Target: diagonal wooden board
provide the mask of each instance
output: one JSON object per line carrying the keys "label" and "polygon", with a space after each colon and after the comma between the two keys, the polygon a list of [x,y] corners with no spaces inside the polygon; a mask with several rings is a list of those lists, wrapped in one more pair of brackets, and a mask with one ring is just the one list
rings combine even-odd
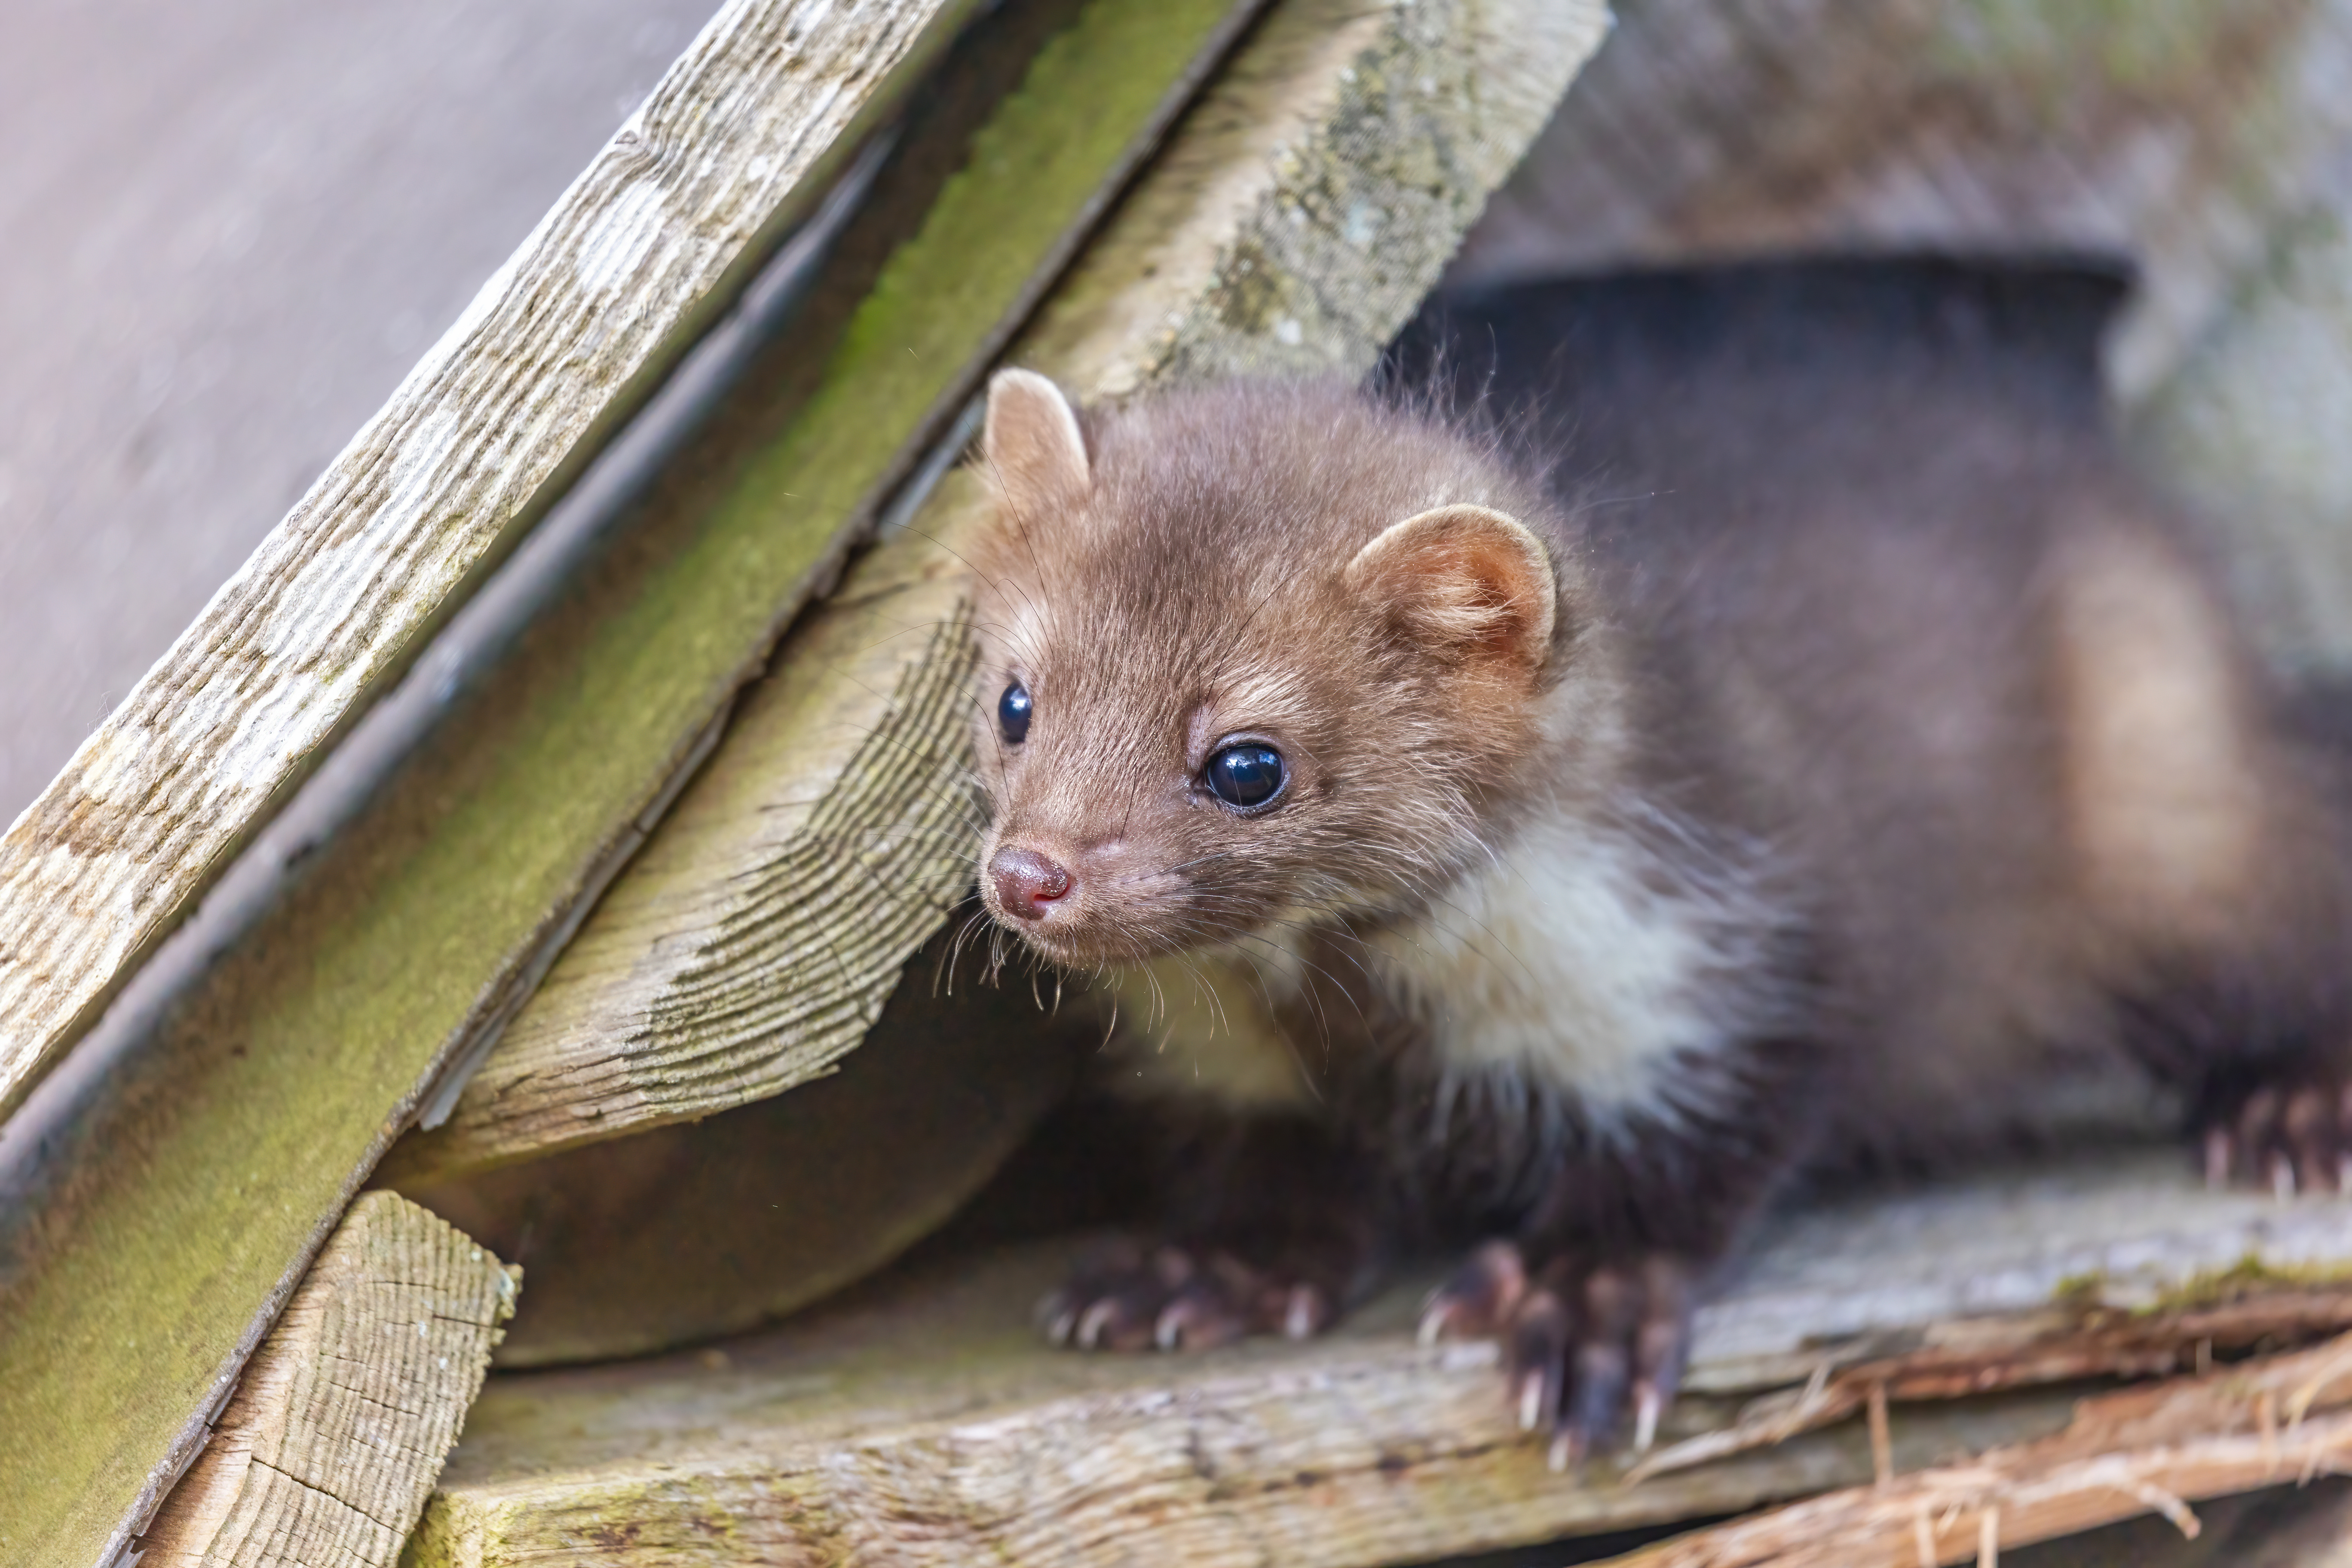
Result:
{"label": "diagonal wooden board", "polygon": [[[905,962],[970,880],[972,800],[964,783],[968,586],[953,545],[983,505],[969,475],[954,475],[910,524],[852,572],[832,605],[793,633],[772,676],[747,696],[725,742],[467,1084],[446,1127],[404,1142],[386,1171],[404,1184],[445,1177],[720,1110],[808,1081],[856,1045]],[[1603,31],[1598,6],[1541,0],[1364,6],[1349,0],[1293,0],[1275,7],[1181,128],[1013,352],[1091,399],[1233,373],[1361,374],[1420,301],[1468,225],[1546,119]],[[822,442],[780,450],[761,481],[782,489],[818,484]],[[960,199],[1014,203],[1023,171],[993,171],[982,160]],[[940,255],[929,265],[952,272],[964,258]]]}
{"label": "diagonal wooden board", "polygon": [[369,1194],[353,1205],[247,1370],[204,1450],[134,1546],[143,1568],[255,1568],[334,1563],[339,1568],[391,1568],[481,1386],[491,1352],[514,1308],[520,1273],[425,1210],[390,1194]]}
{"label": "diagonal wooden board", "polygon": [[[825,303],[803,310],[762,360],[764,380],[719,415],[698,463],[665,473],[637,521],[582,571],[508,660],[488,673],[349,829],[314,852],[289,897],[181,998],[153,1035],[100,1075],[54,1076],[43,1086],[44,1133],[12,1149],[12,1201],[0,1207],[0,1472],[9,1479],[0,1563],[103,1561],[143,1521],[357,1187],[463,1043],[520,991],[621,850],[642,839],[678,774],[806,596],[823,588],[878,498],[780,496],[713,514],[705,502],[752,437],[803,405],[859,297],[933,205],[993,90],[936,120],[931,142],[909,130],[824,272]],[[1013,158],[1044,174],[1022,213],[979,213],[957,237],[977,270],[1002,277],[1007,252],[1038,288],[1057,270],[1090,219],[1215,61],[1244,11],[1209,0],[1146,10],[1101,0],[1129,48],[1068,62],[1068,89]],[[940,384],[876,376],[835,395],[873,394],[859,436],[872,449],[914,457]],[[892,331],[970,322],[971,300],[953,294],[898,299]],[[723,102],[671,128],[682,141],[723,130]],[[969,36],[1023,28],[1034,13],[1006,5]],[[1025,288],[994,331],[1009,334],[1033,289]],[[845,27],[859,15],[851,5],[827,13]],[[908,358],[887,334],[872,350]],[[929,93],[908,123],[934,113]]]}
{"label": "diagonal wooden board", "polygon": [[276,530],[0,840],[0,1117],[18,1101],[368,701],[381,692],[714,314],[775,235],[807,214],[848,155],[952,37],[973,0],[729,0],[641,107]]}
{"label": "diagonal wooden board", "polygon": [[[1047,1565],[1400,1563],[1647,1522],[1717,1514],[1870,1480],[1874,1456],[1860,1421],[1635,1486],[1554,1476],[1509,1419],[1493,1346],[1416,1347],[1409,1334],[1419,1289],[1392,1290],[1317,1344],[1255,1343],[1198,1356],[1086,1356],[1044,1349],[1026,1309],[1057,1275],[1068,1248],[1052,1245],[979,1258],[942,1256],[776,1330],[698,1356],[490,1380],[409,1558],[415,1565],[773,1562]],[[1789,1215],[1702,1318],[1691,1394],[1669,1416],[1669,1440],[1729,1421],[1738,1396],[1795,1378],[1855,1347],[1921,1341],[2038,1312],[2206,1300],[2225,1270],[2252,1290],[2327,1280],[2352,1296],[2352,1205],[2204,1192],[2169,1150],[1974,1176],[1929,1189],[1855,1198]],[[1894,1464],[1902,1472],[2065,1429],[2079,1389],[2017,1389],[1990,1399],[1896,1405],[1890,1423]]]}

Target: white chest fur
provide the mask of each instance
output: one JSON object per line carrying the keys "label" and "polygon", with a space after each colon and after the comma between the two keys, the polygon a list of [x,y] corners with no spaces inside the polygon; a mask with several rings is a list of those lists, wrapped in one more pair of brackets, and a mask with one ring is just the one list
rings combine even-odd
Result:
{"label": "white chest fur", "polygon": [[[1370,969],[1391,1001],[1423,1024],[1444,1076],[1462,1083],[1505,1079],[1566,1092],[1602,1124],[1638,1110],[1658,1109],[1671,1063],[1727,1044],[1745,1010],[1726,998],[1750,994],[1772,926],[1751,878],[1688,855],[1662,856],[1633,833],[1559,819],[1533,824],[1485,868],[1459,882],[1423,917],[1387,927],[1370,939]],[[1313,1096],[1297,1050],[1273,1025],[1274,1005],[1297,990],[1302,968],[1295,942],[1267,939],[1241,947],[1163,962],[1124,979],[1119,995],[1138,1047],[1120,1067],[1139,1088],[1201,1090],[1245,1104],[1308,1103]]]}

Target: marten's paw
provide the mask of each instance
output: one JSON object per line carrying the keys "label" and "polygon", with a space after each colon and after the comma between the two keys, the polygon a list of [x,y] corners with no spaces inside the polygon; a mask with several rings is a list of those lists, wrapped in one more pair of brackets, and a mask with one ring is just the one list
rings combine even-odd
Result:
{"label": "marten's paw", "polygon": [[1200,1350],[1227,1343],[1253,1333],[1273,1332],[1301,1340],[1324,1331],[1338,1315],[1334,1293],[1323,1285],[1275,1268],[1252,1266],[1223,1248],[1162,1245],[1150,1249],[1124,1241],[1080,1260],[1067,1283],[1039,1304],[1037,1319],[1053,1344],[1086,1350]]}
{"label": "marten's paw", "polygon": [[1498,1338],[1505,1344],[1515,1405],[1523,1430],[1549,1432],[1552,1468],[1565,1470],[1616,1437],[1631,1407],[1635,1448],[1647,1449],[1679,1384],[1688,1351],[1696,1270],[1679,1256],[1658,1251],[1608,1259],[1571,1254],[1531,1271],[1517,1245],[1496,1240],[1481,1246],[1431,1299],[1421,1320],[1421,1339]]}
{"label": "marten's paw", "polygon": [[2213,1110],[2205,1121],[2201,1149],[2208,1185],[2218,1187],[2232,1182],[2267,1187],[2283,1199],[2302,1192],[2352,1193],[2352,1079],[2341,1071],[2313,1069],[2263,1085]]}

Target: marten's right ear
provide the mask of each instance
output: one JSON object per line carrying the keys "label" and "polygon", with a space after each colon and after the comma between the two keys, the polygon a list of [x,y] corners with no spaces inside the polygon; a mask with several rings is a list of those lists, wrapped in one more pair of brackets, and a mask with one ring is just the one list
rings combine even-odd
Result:
{"label": "marten's right ear", "polygon": [[1383,615],[1396,628],[1442,657],[1456,659],[1496,658],[1538,671],[1549,655],[1556,618],[1558,592],[1549,552],[1539,538],[1515,519],[1484,507],[1457,503],[1421,513],[1389,527],[1359,552],[1345,569],[1347,586]]}
{"label": "marten's right ear", "polygon": [[1045,377],[1026,370],[1006,369],[996,372],[990,380],[982,445],[985,460],[1015,515],[1034,516],[1048,505],[1082,499],[1092,487],[1088,461],[1076,415],[1059,389]]}

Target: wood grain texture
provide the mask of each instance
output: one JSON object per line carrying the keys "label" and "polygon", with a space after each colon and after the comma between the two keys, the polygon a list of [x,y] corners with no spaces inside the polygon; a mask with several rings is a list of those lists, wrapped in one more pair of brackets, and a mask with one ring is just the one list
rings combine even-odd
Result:
{"label": "wood grain texture", "polygon": [[0,842],[0,1115],[11,1108],[370,697],[382,689],[710,315],[765,239],[796,218],[852,142],[950,36],[970,0],[731,0],[434,349]]}
{"label": "wood grain texture", "polygon": [[[975,811],[961,782],[961,714],[971,644],[948,558],[921,540],[866,565],[778,651],[775,675],[742,696],[719,757],[708,763],[467,1086],[446,1126],[404,1143],[386,1175],[408,1183],[737,1105],[823,1071],[870,1027],[905,963],[963,890],[969,873],[944,848]],[[828,541],[864,518],[927,420],[968,395],[993,353],[1256,7],[1217,0],[1149,9],[1099,0],[1047,45],[975,142],[971,159],[858,307],[813,398],[716,505],[715,527],[772,538],[780,522]]]}
{"label": "wood grain texture", "polygon": [[247,1370],[204,1449],[136,1545],[147,1568],[390,1568],[417,1518],[481,1384],[502,1325],[513,1313],[520,1274],[432,1215],[391,1194],[370,1194],[354,1205]]}
{"label": "wood grain texture", "polygon": [[1045,1016],[1025,984],[991,985],[938,985],[947,942],[937,940],[915,959],[861,1045],[833,1071],[802,1088],[711,1116],[403,1193],[506,1256],[528,1258],[532,1289],[496,1355],[500,1369],[637,1357],[757,1328],[871,1273],[938,1228],[972,1198],[1071,1089],[1100,1037],[1084,1019]]}
{"label": "wood grain texture", "polygon": [[[772,678],[746,695],[725,742],[467,1086],[447,1126],[404,1143],[393,1168],[404,1181],[490,1166],[740,1104],[808,1080],[856,1045],[901,966],[969,882],[977,803],[970,793],[963,727],[971,592],[952,547],[986,503],[960,474],[849,577],[835,604],[793,635]],[[1532,1],[1365,7],[1335,0],[1294,0],[1273,10],[1182,123],[1013,353],[1093,398],[1233,373],[1362,373],[1420,300],[1489,192],[1505,177],[1600,37],[1598,7]],[[779,465],[775,485],[808,483]]]}
{"label": "wood grain texture", "polygon": [[[19,1483],[0,1563],[99,1560],[137,1527],[341,1213],[457,1053],[523,989],[623,848],[648,826],[696,747],[808,598],[830,583],[879,497],[728,488],[760,438],[813,402],[835,396],[864,404],[865,417],[831,426],[856,457],[911,458],[938,383],[915,376],[828,381],[847,329],[880,331],[859,309],[913,229],[937,215],[948,170],[915,158],[912,132],[881,172],[803,310],[639,509],[498,667],[486,672],[348,829],[318,850],[283,901],[193,985],[142,1047],[58,1101],[55,1131],[32,1155],[26,1194],[0,1210],[0,1471]],[[965,207],[964,263],[976,273],[1044,266],[1067,251],[1066,232]],[[970,319],[964,295],[898,290],[879,326],[913,332]],[[1158,104],[1192,62],[1179,59],[1167,74],[1119,76],[1117,101]],[[932,153],[960,155],[992,93],[950,115]],[[1086,128],[1048,115],[1038,127],[1040,169]],[[975,48],[1024,15],[1008,6],[972,35]]]}
{"label": "wood grain texture", "polygon": [[[1629,1488],[1604,1467],[1581,1481],[1554,1475],[1511,1420],[1493,1346],[1415,1347],[1416,1283],[1388,1292],[1319,1343],[1255,1343],[1196,1356],[1086,1356],[1044,1349],[1027,1322],[1028,1305],[1060,1275],[1066,1251],[1049,1247],[900,1274],[779,1330],[728,1344],[722,1367],[688,1358],[490,1382],[411,1549],[412,1568],[575,1562],[1038,1564],[1402,1563],[1644,1522],[1731,1511],[1870,1479],[1872,1447],[1860,1421]],[[1784,1219],[1703,1320],[1691,1394],[1671,1412],[1665,1436],[1681,1440],[1735,1419],[1737,1396],[1852,1352],[2051,1309],[2057,1281],[2070,1310],[2084,1295],[2146,1300],[2196,1289],[2213,1258],[2252,1251],[2283,1279],[2345,1271],[2352,1258],[2341,1202],[2202,1196],[2178,1163],[2147,1160],[2000,1173],[1925,1192],[1851,1200]],[[2078,1390],[2049,1389],[1896,1407],[1893,1461],[1905,1473],[2065,1428]],[[1851,1251],[1822,1244],[1849,1227],[1863,1232]]]}
{"label": "wood grain texture", "polygon": [[1991,1564],[2001,1548],[2068,1535],[2143,1513],[2162,1513],[2186,1534],[2200,1528],[2190,1503],[2201,1499],[2352,1471],[2352,1338],[2345,1337],[2299,1353],[2269,1357],[2212,1373],[2084,1400],[2061,1432],[1895,1478],[1890,1483],[1847,1489],[1609,1559],[1614,1568],[1920,1568],[1967,1562]]}

